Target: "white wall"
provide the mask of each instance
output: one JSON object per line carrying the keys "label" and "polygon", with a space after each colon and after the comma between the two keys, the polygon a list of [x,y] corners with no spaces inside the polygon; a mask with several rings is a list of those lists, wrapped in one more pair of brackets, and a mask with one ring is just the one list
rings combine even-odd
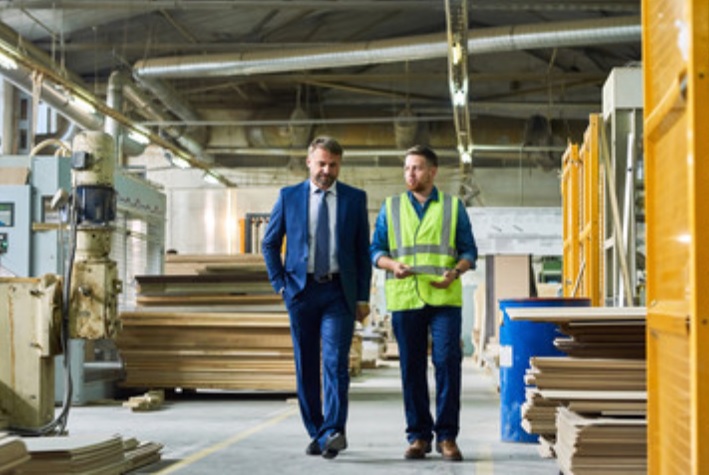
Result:
{"label": "white wall", "polygon": [[[167,197],[168,214],[165,247],[177,249],[181,253],[237,253],[240,248],[238,222],[247,213],[269,213],[281,187],[301,181],[306,177],[304,172],[295,173],[285,168],[219,169],[238,187],[229,189],[219,185],[210,185],[202,180],[203,171],[195,170],[183,170],[172,167],[158,148],[150,147],[143,157],[131,160],[132,165],[145,167],[147,178],[161,185]],[[481,201],[475,201],[474,206],[523,207],[559,207],[561,203],[558,171],[546,172],[539,168],[482,168],[474,170],[474,178],[481,191]],[[348,167],[345,160],[340,176],[341,181],[367,190],[371,226],[385,198],[404,191],[403,169],[387,167]],[[460,170],[456,167],[441,167],[436,182],[443,191],[457,195],[460,185]]]}

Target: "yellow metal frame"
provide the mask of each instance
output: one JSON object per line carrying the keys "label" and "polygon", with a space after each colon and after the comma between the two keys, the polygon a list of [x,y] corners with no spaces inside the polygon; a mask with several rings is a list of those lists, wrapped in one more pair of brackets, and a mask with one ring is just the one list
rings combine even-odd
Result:
{"label": "yellow metal frame", "polygon": [[709,207],[706,198],[706,188],[709,181],[709,142],[705,139],[709,124],[709,4],[704,0],[643,0],[643,42],[647,248],[648,356],[648,458],[650,474],[709,474],[709,373]]}

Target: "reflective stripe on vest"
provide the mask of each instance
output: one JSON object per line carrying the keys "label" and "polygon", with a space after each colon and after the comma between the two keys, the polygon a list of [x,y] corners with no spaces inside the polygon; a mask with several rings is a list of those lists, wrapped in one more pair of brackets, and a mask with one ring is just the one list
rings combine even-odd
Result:
{"label": "reflective stripe on vest", "polygon": [[386,289],[387,308],[391,311],[421,308],[426,304],[437,306],[462,306],[462,286],[460,280],[454,280],[448,289],[436,289],[429,283],[439,280],[446,271],[453,268],[457,262],[457,252],[455,248],[455,232],[457,224],[458,201],[440,192],[438,200],[430,202],[422,220],[418,216],[406,193],[388,198],[386,204],[390,256],[395,260],[410,266],[415,275],[402,279],[396,279],[391,272],[387,272]]}

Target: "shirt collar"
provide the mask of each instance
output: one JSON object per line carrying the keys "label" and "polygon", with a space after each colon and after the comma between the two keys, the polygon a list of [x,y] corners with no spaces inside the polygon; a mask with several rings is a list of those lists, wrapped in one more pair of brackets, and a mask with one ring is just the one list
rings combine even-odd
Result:
{"label": "shirt collar", "polygon": [[[328,191],[330,192],[332,196],[337,196],[337,181],[335,181],[331,187],[324,191]],[[309,179],[310,193],[311,195],[316,193],[316,191],[320,189],[310,180]]]}
{"label": "shirt collar", "polygon": [[[432,201],[438,201],[439,197],[439,193],[437,189],[438,188],[434,186],[430,194],[427,199],[423,205],[425,206],[427,204]],[[418,202],[411,191],[407,191],[408,196],[409,198],[412,203],[414,202],[418,203]]]}

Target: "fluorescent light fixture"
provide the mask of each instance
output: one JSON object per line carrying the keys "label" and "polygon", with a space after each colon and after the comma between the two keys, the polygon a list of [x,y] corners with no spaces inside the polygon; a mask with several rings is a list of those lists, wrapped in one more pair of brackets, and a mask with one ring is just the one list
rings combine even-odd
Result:
{"label": "fluorescent light fixture", "polygon": [[462,163],[468,164],[472,163],[472,146],[468,146],[467,150],[463,145],[464,144],[459,144],[457,148],[459,154],[461,159]]}
{"label": "fluorescent light fixture", "polygon": [[12,58],[4,53],[0,51],[0,67],[1,67],[7,70],[16,70],[18,67],[17,62]]}
{"label": "fluorescent light fixture", "polygon": [[171,160],[172,164],[177,167],[181,169],[186,169],[191,168],[191,165],[189,161],[181,157],[173,157]]}
{"label": "fluorescent light fixture", "polygon": [[128,135],[128,138],[142,145],[147,145],[150,141],[149,137],[148,139],[149,132],[145,129],[137,125],[136,129],[131,129]]}
{"label": "fluorescent light fixture", "polygon": [[220,184],[220,182],[217,178],[216,176],[209,172],[205,172],[205,173],[202,178],[207,183],[216,185]]}
{"label": "fluorescent light fixture", "polygon": [[451,53],[452,57],[452,61],[454,65],[458,65],[461,61],[462,57],[462,48],[459,42],[452,45]]}

